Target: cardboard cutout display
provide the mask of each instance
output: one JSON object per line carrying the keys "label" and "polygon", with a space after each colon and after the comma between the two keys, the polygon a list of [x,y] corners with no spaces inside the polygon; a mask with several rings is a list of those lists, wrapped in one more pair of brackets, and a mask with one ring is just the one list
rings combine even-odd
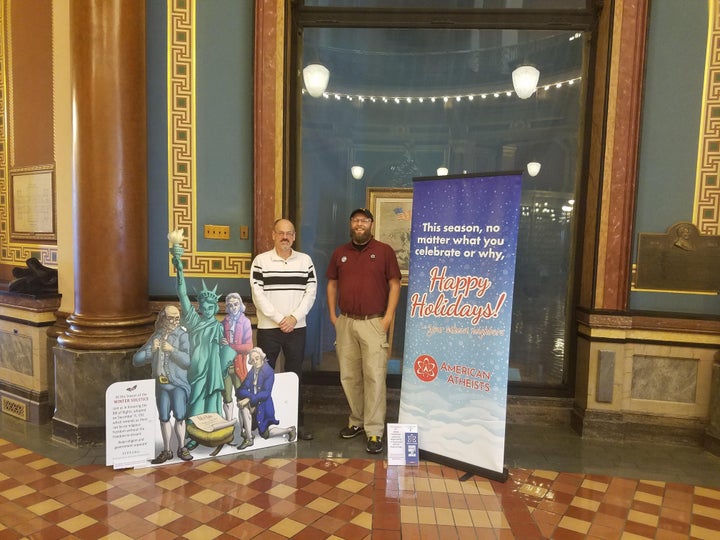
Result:
{"label": "cardboard cutout display", "polygon": [[[297,436],[298,378],[294,373],[275,374],[261,349],[253,348],[250,322],[244,314],[245,308],[239,294],[231,293],[226,296],[227,317],[221,322],[216,316],[220,308],[217,286],[210,291],[202,281],[202,288],[197,294],[197,310],[191,303],[184,278],[182,260],[182,231],[173,231],[170,235],[172,262],[177,271],[177,289],[180,306],[168,305],[159,312],[154,333],[134,355],[133,364],[138,367],[149,365],[152,379],[114,384],[106,391],[106,421],[107,463],[119,467],[163,464],[168,462],[185,461],[294,442]],[[148,422],[153,416],[159,420],[159,442]],[[156,413],[150,413],[154,403]],[[157,448],[153,456],[147,455]]]}

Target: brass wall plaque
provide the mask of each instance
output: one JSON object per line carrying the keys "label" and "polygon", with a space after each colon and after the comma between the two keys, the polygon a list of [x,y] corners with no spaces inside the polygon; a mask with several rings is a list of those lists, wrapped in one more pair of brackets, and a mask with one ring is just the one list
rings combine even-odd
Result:
{"label": "brass wall plaque", "polygon": [[645,289],[679,291],[712,292],[720,292],[720,236],[701,235],[694,223],[680,222],[671,226],[665,234],[655,233],[640,233],[639,235],[635,282],[635,289]]}

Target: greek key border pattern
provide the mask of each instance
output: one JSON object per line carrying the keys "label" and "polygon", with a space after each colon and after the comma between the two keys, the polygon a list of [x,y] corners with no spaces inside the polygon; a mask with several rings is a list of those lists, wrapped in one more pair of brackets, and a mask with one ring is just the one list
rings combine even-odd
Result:
{"label": "greek key border pattern", "polygon": [[1,145],[0,152],[0,263],[25,266],[27,259],[35,257],[44,265],[57,268],[57,245],[14,243],[10,241],[11,222],[9,203],[10,202],[9,185],[8,149],[12,146],[7,133],[8,119],[8,99],[9,95],[7,83],[8,77],[8,59],[6,46],[9,29],[9,19],[8,15],[9,5],[5,0],[0,0],[0,141]]}
{"label": "greek key border pattern", "polygon": [[697,179],[696,198],[694,206],[695,219],[698,229],[702,234],[711,235],[720,235],[720,12],[717,8],[717,1],[709,2],[712,21],[708,42],[709,48],[707,53],[706,82],[705,94],[703,98],[703,115],[704,121],[699,143],[699,167]]}
{"label": "greek key border pattern", "polygon": [[[194,16],[195,2],[188,0],[168,0],[168,127],[168,156],[169,230],[183,229],[185,233],[183,265],[186,276],[227,278],[250,277],[251,253],[214,253],[197,251],[197,243],[195,222],[197,201],[195,179],[195,86],[194,67],[195,55]],[[171,275],[175,272],[168,256],[168,267]]]}
{"label": "greek key border pattern", "polygon": [[189,3],[171,1],[172,7],[169,13],[170,19],[169,29],[168,62],[169,66],[168,123],[170,127],[169,140],[169,167],[168,174],[169,180],[170,230],[181,228],[185,230],[187,252],[195,251],[195,239],[193,235],[193,215],[194,191],[192,183],[193,163],[193,154],[192,141],[194,137],[193,131],[192,62],[192,32],[191,9]]}

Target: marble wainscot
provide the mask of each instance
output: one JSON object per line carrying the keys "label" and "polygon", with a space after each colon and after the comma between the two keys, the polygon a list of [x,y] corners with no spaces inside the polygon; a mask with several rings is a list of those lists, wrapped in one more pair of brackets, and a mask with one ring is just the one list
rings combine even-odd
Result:
{"label": "marble wainscot", "polygon": [[0,291],[0,408],[4,414],[8,414],[26,421],[39,424],[48,422],[52,415],[54,400],[54,376],[52,347],[57,343],[48,336],[48,330],[56,321],[56,313],[60,305],[60,294],[38,295]]}

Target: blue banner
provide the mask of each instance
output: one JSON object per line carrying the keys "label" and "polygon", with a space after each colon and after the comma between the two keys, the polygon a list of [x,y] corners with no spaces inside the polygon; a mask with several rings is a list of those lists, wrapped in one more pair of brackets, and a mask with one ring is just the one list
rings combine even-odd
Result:
{"label": "blue banner", "polygon": [[406,326],[399,422],[418,425],[419,446],[424,458],[451,463],[458,468],[481,474],[487,471],[506,475],[504,455],[509,350],[521,187],[521,173],[418,179],[414,181]]}

